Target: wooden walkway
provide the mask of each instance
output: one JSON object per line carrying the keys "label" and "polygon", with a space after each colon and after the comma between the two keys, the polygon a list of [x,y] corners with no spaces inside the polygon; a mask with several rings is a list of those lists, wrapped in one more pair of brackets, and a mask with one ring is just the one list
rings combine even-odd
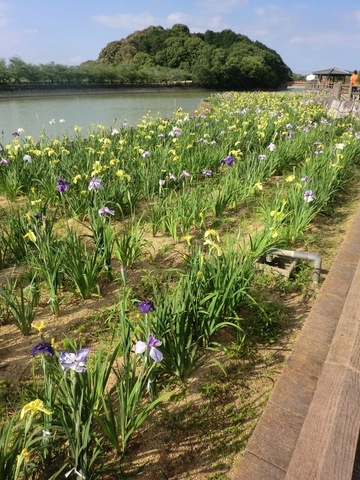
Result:
{"label": "wooden walkway", "polygon": [[359,208],[314,304],[293,351],[287,362],[264,411],[250,439],[244,454],[231,479],[238,480],[360,480],[360,444],[357,449],[360,425],[360,209]]}

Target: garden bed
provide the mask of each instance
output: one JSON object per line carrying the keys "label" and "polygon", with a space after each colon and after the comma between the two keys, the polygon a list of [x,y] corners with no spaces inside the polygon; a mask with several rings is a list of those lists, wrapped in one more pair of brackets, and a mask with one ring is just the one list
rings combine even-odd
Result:
{"label": "garden bed", "polygon": [[[13,432],[7,452],[0,452],[10,472],[5,478],[21,478],[22,471],[47,480],[67,472],[74,478],[121,478],[119,472],[134,475],[139,469],[143,478],[187,479],[226,478],[235,458],[241,454],[294,343],[319,288],[311,282],[313,266],[301,261],[289,279],[257,272],[253,264],[272,247],[315,252],[323,257],[322,279],[329,268],[359,198],[354,184],[360,147],[356,121],[351,117],[328,121],[319,105],[308,103],[300,113],[297,106],[302,94],[228,94],[214,96],[204,110],[189,115],[179,110],[172,120],[144,118],[135,129],[96,127],[87,139],[81,138],[81,127],[76,128],[76,139],[41,140],[38,145],[20,131],[12,145],[3,146],[0,176],[0,193],[6,196],[1,214],[0,269],[2,321],[0,346],[3,413],[13,419],[1,433]],[[36,399],[43,402],[43,408],[28,407],[19,419],[21,409]],[[60,363],[67,351],[72,365]]]}

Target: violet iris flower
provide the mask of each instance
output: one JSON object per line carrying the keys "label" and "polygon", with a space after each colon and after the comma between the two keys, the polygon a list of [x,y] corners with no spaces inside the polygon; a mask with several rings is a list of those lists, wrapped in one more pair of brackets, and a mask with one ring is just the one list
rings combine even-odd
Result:
{"label": "violet iris flower", "polygon": [[150,310],[154,311],[155,309],[154,303],[150,300],[146,299],[141,302],[138,303],[138,306],[141,312],[142,313],[147,314]]}
{"label": "violet iris flower", "polygon": [[232,167],[235,160],[232,156],[226,156],[225,158],[221,160],[220,165],[225,165],[225,164],[231,167],[231,165]]}
{"label": "violet iris flower", "polygon": [[135,345],[135,347],[134,352],[137,354],[144,353],[147,348],[151,349],[150,350],[150,356],[153,360],[157,362],[161,362],[163,358],[163,354],[156,348],[162,344],[162,342],[158,340],[150,333],[148,337],[148,342],[138,341]]}
{"label": "violet iris flower", "polygon": [[103,186],[101,184],[101,179],[96,179],[98,178],[93,177],[90,182],[88,188],[89,192],[90,191],[94,189],[98,189],[103,190]]}
{"label": "violet iris flower", "polygon": [[62,180],[63,179],[59,176],[57,180],[57,187],[56,187],[58,191],[62,193],[67,191],[68,187],[70,184],[70,182]]}
{"label": "violet iris flower", "polygon": [[184,171],[180,174],[179,178],[186,177],[186,178],[190,178],[191,175],[186,170],[182,170]]}
{"label": "violet iris flower", "polygon": [[68,371],[69,369],[73,370],[78,373],[82,373],[86,371],[86,367],[85,362],[86,362],[86,358],[90,351],[90,349],[82,349],[75,353],[70,353],[68,352],[60,353],[59,358],[61,367],[64,371]]}
{"label": "violet iris flower", "polygon": [[40,342],[39,344],[34,347],[33,346],[32,353],[33,356],[39,353],[48,354],[49,354],[50,357],[53,357],[55,353],[54,349],[53,348],[50,343],[46,342]]}
{"label": "violet iris flower", "polygon": [[301,178],[301,181],[308,182],[310,181],[308,176],[305,176]]}
{"label": "violet iris flower", "polygon": [[108,206],[104,206],[103,208],[98,210],[99,215],[101,216],[103,214],[107,214],[114,215],[115,212],[107,207]]}
{"label": "violet iris flower", "polygon": [[313,195],[312,190],[309,190],[304,192],[304,200],[309,203],[309,202],[313,201],[313,200],[317,198],[315,197],[317,196]]}
{"label": "violet iris flower", "polygon": [[203,169],[205,170],[202,170],[202,174],[203,174],[210,177],[212,176],[212,171],[207,169]]}
{"label": "violet iris flower", "polygon": [[5,165],[9,164],[9,160],[5,158],[2,158],[0,162],[0,165]]}

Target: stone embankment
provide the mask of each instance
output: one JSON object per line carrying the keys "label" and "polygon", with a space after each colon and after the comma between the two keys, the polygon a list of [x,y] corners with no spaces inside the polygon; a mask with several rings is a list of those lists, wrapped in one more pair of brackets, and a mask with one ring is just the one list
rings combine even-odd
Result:
{"label": "stone embankment", "polygon": [[360,118],[360,102],[358,101],[338,99],[331,95],[317,98],[313,100],[316,101],[321,102],[323,106],[327,109],[327,114],[332,117],[336,118],[347,113],[352,112],[358,117]]}

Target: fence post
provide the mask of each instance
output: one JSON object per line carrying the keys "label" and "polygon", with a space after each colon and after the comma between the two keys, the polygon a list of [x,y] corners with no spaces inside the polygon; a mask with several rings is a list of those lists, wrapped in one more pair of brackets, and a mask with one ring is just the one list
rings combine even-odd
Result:
{"label": "fence post", "polygon": [[338,84],[334,84],[333,90],[333,94],[335,98],[339,100],[341,96],[341,90],[342,84],[340,83],[336,83]]}

